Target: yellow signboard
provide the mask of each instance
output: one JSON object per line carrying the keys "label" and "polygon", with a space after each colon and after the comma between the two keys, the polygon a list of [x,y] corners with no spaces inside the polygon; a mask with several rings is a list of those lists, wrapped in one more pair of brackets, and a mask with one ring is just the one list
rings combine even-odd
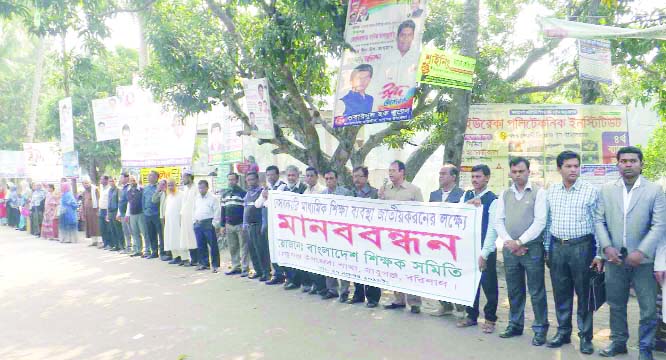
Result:
{"label": "yellow signboard", "polygon": [[141,184],[145,185],[148,184],[148,176],[151,171],[157,171],[159,175],[159,179],[174,179],[177,185],[181,183],[182,167],[157,167],[155,168],[142,168],[140,172]]}

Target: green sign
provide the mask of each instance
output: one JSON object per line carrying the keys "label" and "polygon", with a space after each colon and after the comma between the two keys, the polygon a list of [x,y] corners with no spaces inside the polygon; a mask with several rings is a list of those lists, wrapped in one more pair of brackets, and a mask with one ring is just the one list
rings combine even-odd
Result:
{"label": "green sign", "polygon": [[473,77],[476,61],[476,59],[437,49],[430,48],[423,50],[417,71],[417,81],[423,84],[428,84],[437,86],[458,88],[466,90],[472,90],[473,84]]}

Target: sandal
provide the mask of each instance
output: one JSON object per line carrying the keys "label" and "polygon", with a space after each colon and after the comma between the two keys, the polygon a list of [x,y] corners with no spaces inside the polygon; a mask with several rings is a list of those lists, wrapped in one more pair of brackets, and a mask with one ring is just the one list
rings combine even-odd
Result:
{"label": "sandal", "polygon": [[481,325],[481,328],[484,333],[489,334],[494,332],[495,330],[495,322],[493,322],[486,320],[484,324]]}
{"label": "sandal", "polygon": [[478,324],[477,321],[473,320],[469,318],[464,318],[457,322],[456,326],[459,328],[463,328],[468,327],[475,326]]}

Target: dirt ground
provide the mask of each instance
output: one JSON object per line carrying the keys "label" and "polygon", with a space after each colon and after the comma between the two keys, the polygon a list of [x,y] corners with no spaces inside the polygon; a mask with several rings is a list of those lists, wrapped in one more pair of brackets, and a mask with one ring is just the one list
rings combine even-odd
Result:
{"label": "dirt ground", "polygon": [[[454,316],[436,318],[426,314],[436,308],[436,301],[426,301],[421,314],[367,308],[361,304],[347,305],[294,291],[288,292],[277,286],[267,286],[256,281],[169,265],[157,259],[145,260],[87,247],[85,243],[63,244],[39,239],[6,227],[0,227],[0,359],[46,359],[50,360],[83,359],[99,360],[106,359],[339,359],[575,359],[588,357],[578,352],[578,341],[557,350],[531,346],[531,332],[528,327],[522,337],[505,340],[494,334],[485,336],[479,328],[456,329]],[[595,348],[599,348],[608,344],[608,309],[605,305],[595,316]],[[638,308],[633,298],[629,312],[631,338],[629,355],[617,359],[636,359]],[[508,303],[503,277],[500,281],[500,302],[498,331],[506,326]],[[550,336],[554,335],[556,325],[551,292],[549,285]],[[228,253],[223,250],[223,269],[228,265]],[[390,294],[384,293],[381,302],[390,302]],[[532,318],[528,302],[526,326]]]}

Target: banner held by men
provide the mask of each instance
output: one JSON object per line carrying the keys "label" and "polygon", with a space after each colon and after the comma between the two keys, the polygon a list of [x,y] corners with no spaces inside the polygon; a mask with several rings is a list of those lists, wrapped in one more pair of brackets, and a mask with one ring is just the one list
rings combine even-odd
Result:
{"label": "banner held by men", "polygon": [[481,208],[464,204],[397,202],[330,195],[295,195],[289,192],[271,191],[269,197],[270,204],[269,229],[271,259],[280,264],[332,277],[430,298],[449,301],[469,306],[473,304],[480,278],[477,262],[481,247]]}

